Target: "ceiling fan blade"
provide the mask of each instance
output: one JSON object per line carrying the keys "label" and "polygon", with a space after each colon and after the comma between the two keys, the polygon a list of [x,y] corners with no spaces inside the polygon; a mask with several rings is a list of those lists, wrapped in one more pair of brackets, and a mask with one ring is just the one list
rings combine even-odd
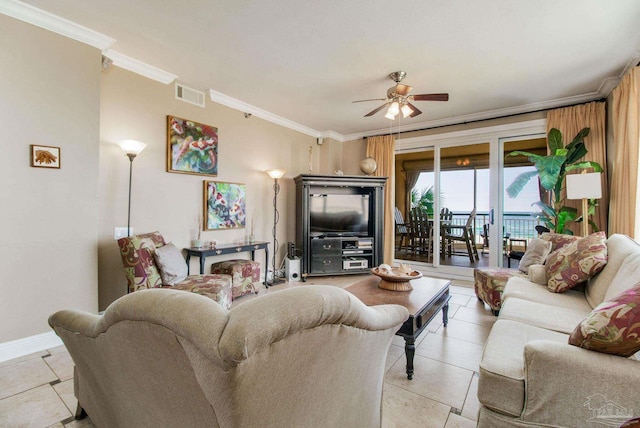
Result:
{"label": "ceiling fan blade", "polygon": [[375,114],[387,106],[387,104],[384,104],[370,112],[363,117],[369,117]]}
{"label": "ceiling fan blade", "polygon": [[421,94],[413,95],[412,97],[414,101],[448,101],[449,99],[449,94],[447,93],[440,93],[438,94]]}
{"label": "ceiling fan blade", "polygon": [[380,99],[372,99],[360,100],[352,101],[352,103],[364,102],[375,101],[386,101],[386,98],[382,98]]}
{"label": "ceiling fan blade", "polygon": [[413,112],[409,117],[411,118],[423,113],[416,107],[416,106],[410,103],[407,103],[407,104],[413,111]]}

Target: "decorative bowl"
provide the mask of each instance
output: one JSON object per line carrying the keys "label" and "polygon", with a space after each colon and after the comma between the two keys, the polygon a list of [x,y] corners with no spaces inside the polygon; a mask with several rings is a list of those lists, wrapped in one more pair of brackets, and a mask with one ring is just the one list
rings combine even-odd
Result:
{"label": "decorative bowl", "polygon": [[417,279],[422,277],[422,273],[417,271],[406,273],[401,272],[399,268],[392,268],[391,272],[380,269],[378,267],[370,269],[371,273],[381,278],[381,280],[377,287],[392,291],[410,291],[414,288],[410,285],[410,280]]}

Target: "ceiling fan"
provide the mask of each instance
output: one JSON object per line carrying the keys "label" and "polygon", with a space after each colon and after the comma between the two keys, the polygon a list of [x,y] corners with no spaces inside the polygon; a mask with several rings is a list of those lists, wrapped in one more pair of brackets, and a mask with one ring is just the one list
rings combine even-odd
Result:
{"label": "ceiling fan", "polygon": [[389,106],[385,117],[392,120],[401,112],[404,118],[410,117],[414,117],[422,113],[419,109],[411,103],[415,101],[448,101],[449,97],[448,93],[428,94],[424,94],[408,95],[413,87],[399,83],[406,77],[406,72],[402,71],[398,71],[389,74],[389,77],[397,84],[388,89],[386,98],[361,100],[354,101],[352,103],[374,101],[385,101],[384,104],[368,113],[363,117],[368,117],[372,116],[384,108]]}

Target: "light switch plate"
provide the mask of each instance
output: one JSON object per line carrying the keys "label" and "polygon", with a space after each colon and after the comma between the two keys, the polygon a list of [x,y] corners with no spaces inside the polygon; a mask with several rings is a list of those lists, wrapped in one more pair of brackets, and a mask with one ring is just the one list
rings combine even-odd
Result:
{"label": "light switch plate", "polygon": [[[128,235],[128,228],[126,227],[115,227],[114,234],[114,240],[117,240],[121,238],[129,236]],[[129,228],[131,236],[132,234],[133,236],[133,228]]]}

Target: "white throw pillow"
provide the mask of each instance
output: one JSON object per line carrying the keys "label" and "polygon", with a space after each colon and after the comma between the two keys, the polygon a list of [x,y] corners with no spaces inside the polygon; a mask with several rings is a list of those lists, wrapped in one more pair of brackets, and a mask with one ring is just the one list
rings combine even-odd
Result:
{"label": "white throw pillow", "polygon": [[525,253],[519,263],[519,268],[523,273],[528,273],[529,266],[536,264],[544,264],[546,258],[549,254],[552,247],[552,243],[548,241],[537,238],[533,238],[530,242]]}
{"label": "white throw pillow", "polygon": [[163,285],[174,285],[184,280],[187,276],[187,266],[180,250],[170,242],[162,247],[156,249],[154,256],[161,275]]}
{"label": "white throw pillow", "polygon": [[546,269],[544,265],[540,264],[533,264],[528,267],[528,274],[529,280],[537,284],[543,285],[547,285]]}

